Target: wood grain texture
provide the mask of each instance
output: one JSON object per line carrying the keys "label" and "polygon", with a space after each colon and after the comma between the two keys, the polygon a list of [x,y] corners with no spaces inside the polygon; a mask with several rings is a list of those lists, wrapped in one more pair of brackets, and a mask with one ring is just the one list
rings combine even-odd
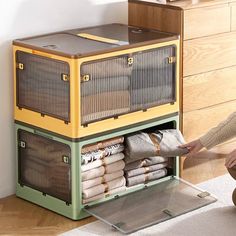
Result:
{"label": "wood grain texture", "polygon": [[233,101],[206,108],[189,112],[185,112],[183,115],[183,132],[186,142],[190,141],[199,137],[205,133],[211,128],[215,126],[220,122],[226,119],[228,115],[229,115],[233,112],[235,112],[236,104],[236,100]]}
{"label": "wood grain texture", "polygon": [[236,3],[232,3],[231,5],[230,3],[231,9],[231,31],[236,31]]}
{"label": "wood grain texture", "polygon": [[83,220],[78,221],[74,221],[31,203],[23,200],[15,196],[11,196],[0,200],[0,235],[53,235],[57,235],[64,232],[91,222],[95,220],[92,216]]}
{"label": "wood grain texture", "polygon": [[183,82],[183,112],[187,112],[218,104],[233,100],[236,100],[236,66],[230,67],[205,73],[187,77],[184,77]]}
{"label": "wood grain texture", "polygon": [[169,1],[164,2],[166,3],[161,3],[156,0],[129,0],[129,2],[138,2],[142,4],[156,6],[156,5],[160,5],[168,7],[176,8],[180,8],[184,10],[200,8],[211,6],[221,5],[223,4],[227,4],[231,2],[235,2],[235,0],[199,0],[195,1],[191,0],[187,0]]}
{"label": "wood grain texture", "polygon": [[187,76],[206,72],[222,68],[231,66],[236,65],[236,32],[230,32],[232,33],[227,33],[211,36],[190,40],[184,41],[183,46],[184,46],[183,53],[183,73],[184,77]]}
{"label": "wood grain texture", "polygon": [[147,28],[155,29],[168,32],[181,34],[182,30],[181,25],[181,14],[182,14],[181,10],[177,9],[173,9],[163,8],[159,5],[157,5],[157,7],[149,5],[143,4],[134,3],[130,2],[128,6],[129,9],[128,14],[128,21],[129,25]]}
{"label": "wood grain texture", "polygon": [[212,7],[199,8],[190,10],[185,10],[184,13],[184,40],[196,38],[206,36],[217,34],[219,33],[230,32],[230,8],[227,3],[223,5],[219,5]]}

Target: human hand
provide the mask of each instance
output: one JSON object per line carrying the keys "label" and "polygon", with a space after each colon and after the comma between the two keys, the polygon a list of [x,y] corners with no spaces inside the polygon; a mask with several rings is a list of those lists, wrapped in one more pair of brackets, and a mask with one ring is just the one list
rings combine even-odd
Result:
{"label": "human hand", "polygon": [[236,149],[234,150],[230,153],[229,154],[225,161],[225,165],[227,168],[231,168],[236,165]]}
{"label": "human hand", "polygon": [[203,147],[203,146],[199,139],[193,141],[179,146],[181,148],[187,148],[189,151],[190,152],[186,155],[190,156],[194,154],[199,152]]}

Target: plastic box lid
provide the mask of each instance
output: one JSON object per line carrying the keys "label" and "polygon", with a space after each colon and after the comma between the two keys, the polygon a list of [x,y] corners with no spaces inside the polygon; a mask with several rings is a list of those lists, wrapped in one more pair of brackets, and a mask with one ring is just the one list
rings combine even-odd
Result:
{"label": "plastic box lid", "polygon": [[139,28],[115,23],[117,24],[112,24],[97,26],[86,28],[81,28],[58,32],[37,36],[14,40],[12,45],[20,46],[53,54],[73,58],[78,58],[126,49],[157,43],[178,39],[179,35],[155,30]]}

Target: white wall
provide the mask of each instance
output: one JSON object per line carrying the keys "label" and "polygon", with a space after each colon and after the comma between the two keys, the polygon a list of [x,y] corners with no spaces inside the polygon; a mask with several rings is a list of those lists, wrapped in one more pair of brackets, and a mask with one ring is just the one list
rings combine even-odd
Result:
{"label": "white wall", "polygon": [[12,55],[11,42],[13,39],[50,32],[61,30],[88,26],[114,22],[127,23],[127,0],[6,0],[8,1],[1,0],[0,3],[0,87],[0,198],[13,194],[15,191],[15,170],[16,166],[15,155],[15,141],[14,132],[13,109],[13,80]]}

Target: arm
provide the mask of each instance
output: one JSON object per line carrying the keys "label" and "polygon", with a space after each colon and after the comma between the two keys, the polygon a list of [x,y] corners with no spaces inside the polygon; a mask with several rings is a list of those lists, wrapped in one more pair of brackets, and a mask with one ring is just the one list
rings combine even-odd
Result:
{"label": "arm", "polygon": [[203,146],[209,149],[234,137],[235,135],[236,137],[236,112],[234,112],[224,121],[220,123],[209,131],[199,139]]}
{"label": "arm", "polygon": [[218,144],[223,142],[236,136],[236,112],[234,112],[224,121],[222,122],[217,126],[213,128],[200,138],[193,141],[180,146],[181,147],[186,148],[186,146],[189,150],[189,152],[188,156],[190,156],[198,152],[204,147],[208,148],[209,149]]}

